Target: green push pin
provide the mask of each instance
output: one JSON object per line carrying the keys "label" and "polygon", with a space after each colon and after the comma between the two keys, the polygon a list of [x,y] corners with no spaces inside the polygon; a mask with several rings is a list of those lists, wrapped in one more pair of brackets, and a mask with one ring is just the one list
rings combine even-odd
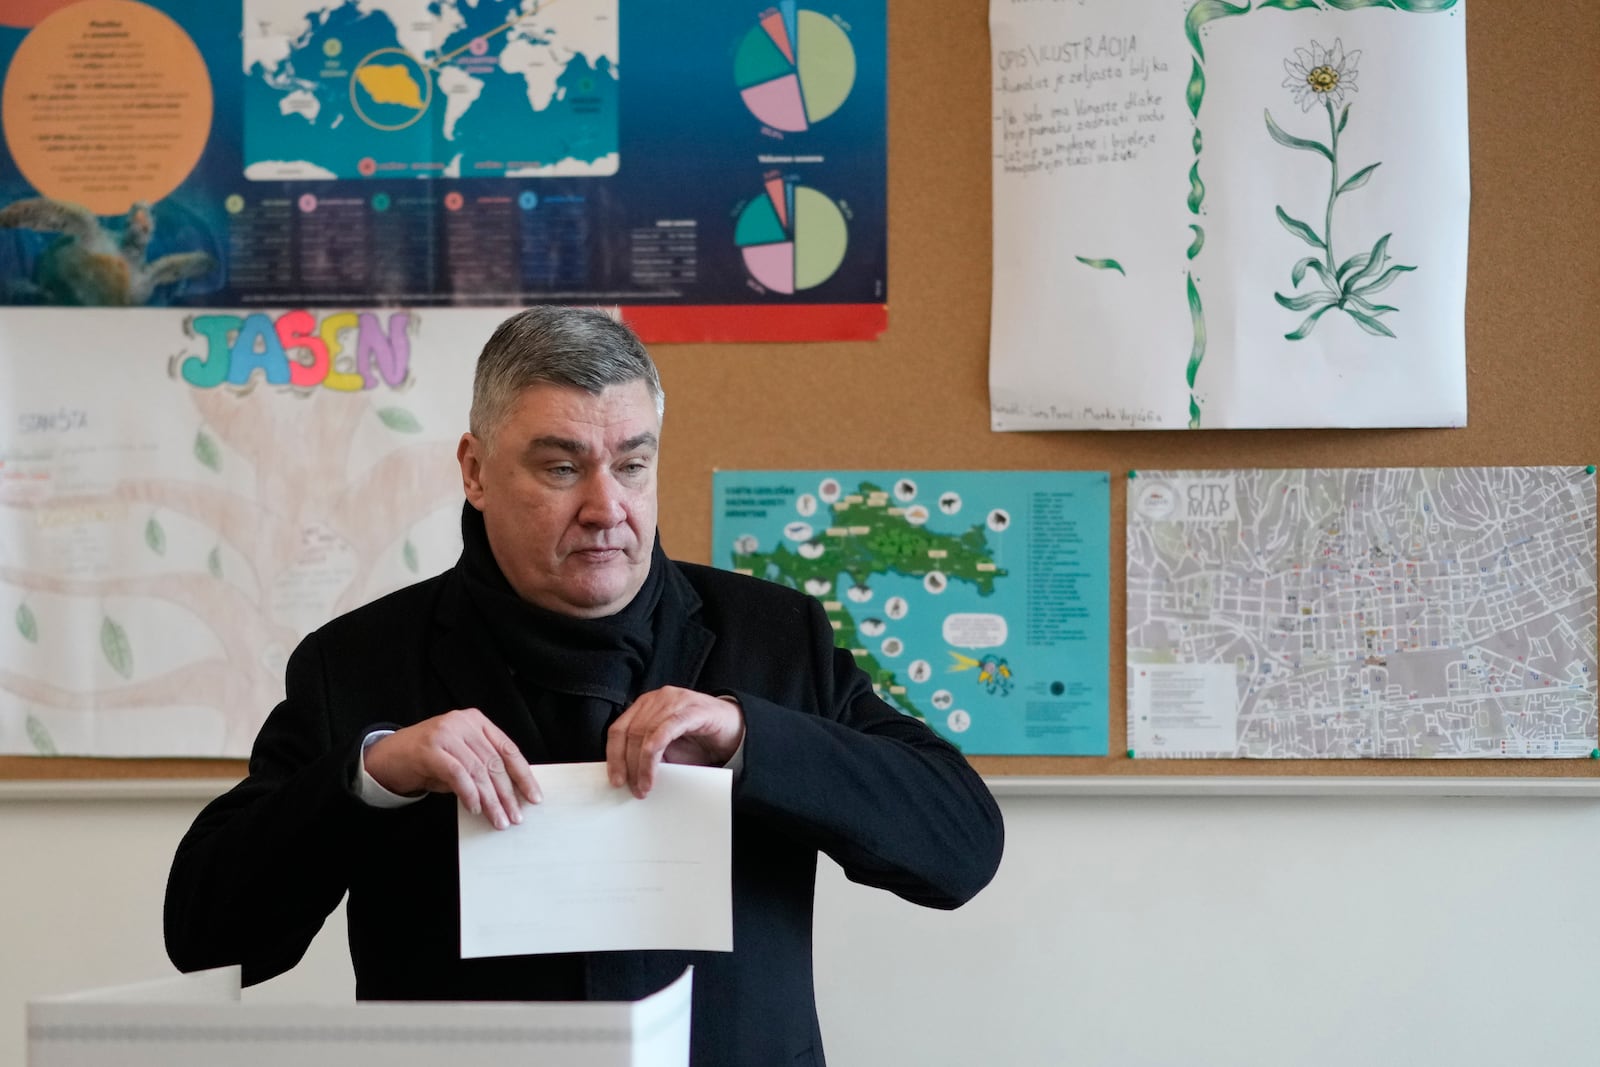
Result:
{"label": "green push pin", "polygon": [[1596,471],[1596,466],[1592,464],[1586,466],[1586,474],[1594,475]]}
{"label": "green push pin", "polygon": [[[1137,470],[1129,470],[1126,477],[1130,480],[1136,479],[1138,476]],[[1591,468],[1592,473],[1593,468]]]}
{"label": "green push pin", "polygon": [[[1135,750],[1131,748],[1127,750],[1127,757],[1131,759],[1136,758]],[[1597,753],[1597,758],[1600,758],[1600,753]]]}
{"label": "green push pin", "polygon": [[1591,751],[1590,756],[1591,759],[1600,760],[1600,747]]}

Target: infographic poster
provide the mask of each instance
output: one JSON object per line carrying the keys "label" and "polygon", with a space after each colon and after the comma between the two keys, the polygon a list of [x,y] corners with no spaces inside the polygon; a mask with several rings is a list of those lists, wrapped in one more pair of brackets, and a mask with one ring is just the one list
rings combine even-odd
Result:
{"label": "infographic poster", "polygon": [[996,430],[1122,430],[1350,426],[1461,426],[1466,420],[1465,324],[1469,185],[1465,0],[1181,0],[1173,2],[990,0],[994,263],[990,353],[991,427]]}
{"label": "infographic poster", "polygon": [[886,325],[886,0],[710,0],[690,8],[634,0],[33,0],[0,8],[0,305],[247,307],[447,306],[585,303],[623,306],[647,341],[816,340],[875,337]]}
{"label": "infographic poster", "polygon": [[1109,569],[1109,477],[1105,472],[842,471],[723,471],[715,473],[712,564],[790,586],[821,600],[840,648],[849,649],[884,701],[926,723],[969,755],[1106,755],[1108,739],[1107,684]]}
{"label": "infographic poster", "polygon": [[1593,466],[1203,471],[1140,471],[1128,482],[1127,557],[1128,739],[1138,757],[1429,758],[1588,757],[1596,752],[1596,480]]}

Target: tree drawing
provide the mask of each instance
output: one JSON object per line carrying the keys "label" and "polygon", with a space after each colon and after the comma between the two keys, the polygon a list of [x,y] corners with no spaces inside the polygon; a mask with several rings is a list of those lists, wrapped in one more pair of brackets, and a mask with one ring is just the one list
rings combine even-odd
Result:
{"label": "tree drawing", "polygon": [[1312,275],[1322,286],[1293,296],[1274,292],[1275,301],[1291,311],[1311,313],[1295,330],[1285,335],[1291,341],[1308,337],[1321,317],[1332,309],[1343,311],[1367,333],[1394,338],[1396,334],[1380,319],[1399,308],[1375,303],[1371,298],[1389,286],[1400,275],[1417,267],[1389,263],[1388,245],[1393,233],[1384,234],[1366,251],[1339,262],[1335,253],[1334,231],[1335,209],[1339,198],[1366,185],[1382,163],[1372,163],[1341,179],[1338,142],[1349,121],[1351,108],[1344,95],[1356,92],[1360,50],[1346,52],[1338,37],[1330,49],[1313,40],[1309,49],[1299,48],[1283,62],[1287,77],[1283,83],[1304,114],[1320,102],[1328,117],[1330,135],[1327,143],[1291,135],[1274,122],[1269,109],[1263,112],[1270,137],[1287,148],[1314,152],[1326,159],[1332,172],[1321,231],[1291,215],[1281,206],[1276,207],[1277,218],[1288,231],[1312,247],[1314,254],[1295,262],[1290,276],[1295,290]]}

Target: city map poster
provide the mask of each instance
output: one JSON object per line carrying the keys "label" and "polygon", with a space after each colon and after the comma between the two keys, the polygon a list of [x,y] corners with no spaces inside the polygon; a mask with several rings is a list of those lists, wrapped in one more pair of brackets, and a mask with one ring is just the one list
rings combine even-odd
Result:
{"label": "city map poster", "polygon": [[32,755],[245,757],[265,715],[282,699],[286,659],[304,635],[345,611],[453,566],[460,552],[461,480],[454,449],[466,425],[476,351],[504,316],[502,309],[309,309],[200,311],[13,308],[0,315],[0,602],[0,753]]}
{"label": "city map poster", "polygon": [[1108,742],[1109,476],[1102,472],[874,470],[791,471],[716,471],[713,482],[712,564],[801,590],[820,600],[840,648],[849,650],[880,696],[903,713],[921,719],[968,755],[1106,755]]}
{"label": "city map poster", "polygon": [[1137,757],[1378,758],[1588,757],[1596,751],[1596,468],[1551,466],[1388,469],[1138,471],[1128,482],[1126,587],[1128,739]]}
{"label": "city map poster", "polygon": [[1253,3],[990,0],[994,232],[989,394],[992,428],[999,431],[1304,427],[1459,426],[1466,422],[1465,317],[1469,191],[1465,0],[1259,0]]}
{"label": "city map poster", "polygon": [[624,306],[647,342],[872,339],[886,326],[886,0],[710,0],[691,9],[633,0],[32,0],[0,5],[0,305],[246,307],[453,306],[576,303]]}

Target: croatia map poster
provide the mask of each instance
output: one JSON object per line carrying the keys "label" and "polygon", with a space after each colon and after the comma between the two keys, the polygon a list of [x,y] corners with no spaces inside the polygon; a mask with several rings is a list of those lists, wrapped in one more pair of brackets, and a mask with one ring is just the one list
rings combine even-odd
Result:
{"label": "croatia map poster", "polygon": [[921,719],[968,755],[1106,755],[1108,741],[1109,477],[1105,472],[841,470],[837,471],[718,471],[714,476],[712,565],[760,577],[809,594],[820,600],[840,648],[849,650],[882,698],[901,712]]}
{"label": "croatia map poster", "polygon": [[1586,758],[1597,753],[1596,476],[1590,466],[1193,471],[1139,471],[1127,482],[1127,610],[1128,740],[1137,757],[1345,758]]}
{"label": "croatia map poster", "polygon": [[994,264],[990,349],[991,428],[999,431],[1461,426],[1467,419],[1465,321],[1469,191],[1465,0],[1178,0],[1174,2],[990,0]]}
{"label": "croatia map poster", "polygon": [[872,339],[886,327],[886,0],[711,0],[688,7],[634,0],[30,0],[0,4],[0,306],[409,307],[583,303],[621,306],[649,342]]}

